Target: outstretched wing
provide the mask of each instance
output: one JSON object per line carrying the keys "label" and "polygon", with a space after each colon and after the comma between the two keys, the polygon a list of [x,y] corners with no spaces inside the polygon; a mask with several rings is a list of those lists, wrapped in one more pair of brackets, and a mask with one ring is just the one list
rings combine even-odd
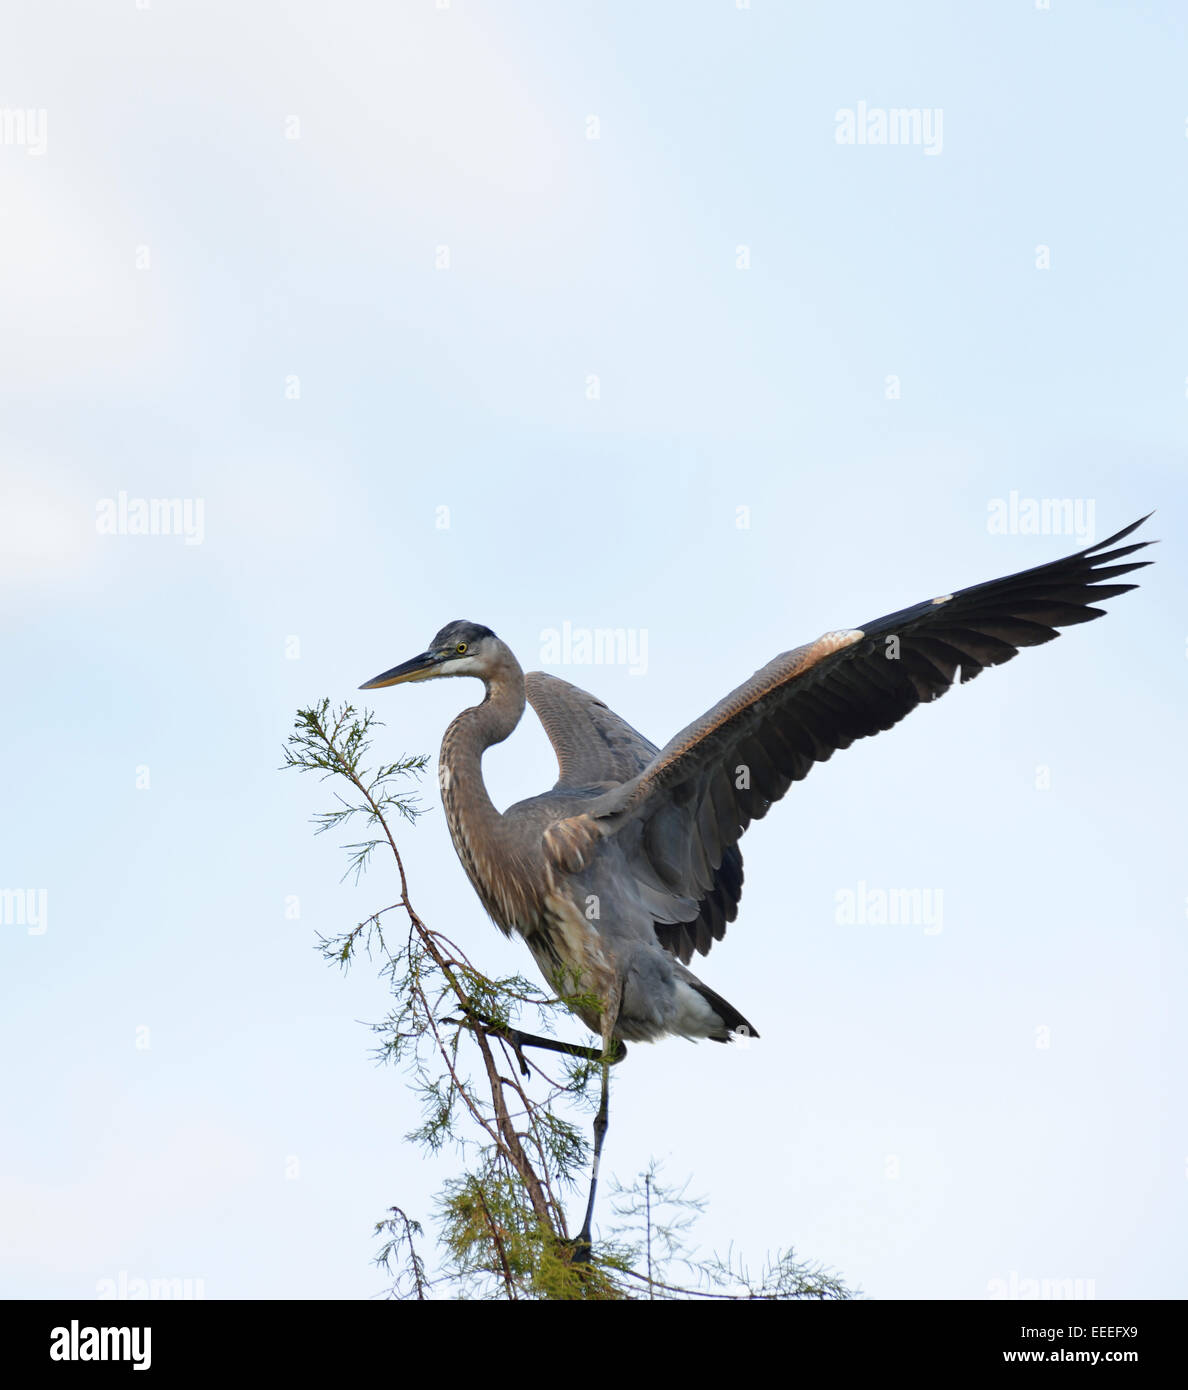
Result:
{"label": "outstretched wing", "polygon": [[[962,682],[1014,657],[1020,647],[1042,644],[1060,635],[1055,629],[1101,617],[1105,611],[1092,605],[1138,586],[1108,582],[1151,562],[1114,563],[1144,547],[1145,542],[1109,549],[1146,521],[1145,517],[1106,540],[1061,560],[933,599],[848,631],[831,633],[806,646],[780,655],[669,742],[634,780],[600,798],[587,810],[606,833],[618,836],[642,892],[699,900],[716,891],[727,856],[743,832],[814,765],[858,739],[890,728],[920,703],[933,700],[950,688],[959,670]],[[675,951],[687,962],[693,945],[705,954],[711,941],[681,940]]]}
{"label": "outstretched wing", "polygon": [[[525,693],[546,731],[558,759],[559,775],[556,790],[616,788],[635,779],[654,762],[659,749],[593,695],[542,671],[525,675]],[[693,896],[667,893],[647,895],[656,915],[655,930],[661,946],[687,963],[695,948],[706,954],[714,940],[723,937],[727,922],[735,920],[743,882],[742,854],[734,844],[722,853],[706,891]]]}
{"label": "outstretched wing", "polygon": [[585,789],[602,785],[617,786],[635,777],[651,763],[658,752],[657,747],[607,707],[603,701],[561,679],[542,672],[525,674],[525,694],[540,720],[557,756],[560,774],[555,790]]}

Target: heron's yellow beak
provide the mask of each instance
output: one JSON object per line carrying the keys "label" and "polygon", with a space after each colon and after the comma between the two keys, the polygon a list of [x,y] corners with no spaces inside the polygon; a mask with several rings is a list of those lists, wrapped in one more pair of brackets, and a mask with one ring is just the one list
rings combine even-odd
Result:
{"label": "heron's yellow beak", "polygon": [[360,686],[361,690],[377,689],[397,684],[432,678],[441,662],[441,657],[434,653],[426,652],[387,671]]}

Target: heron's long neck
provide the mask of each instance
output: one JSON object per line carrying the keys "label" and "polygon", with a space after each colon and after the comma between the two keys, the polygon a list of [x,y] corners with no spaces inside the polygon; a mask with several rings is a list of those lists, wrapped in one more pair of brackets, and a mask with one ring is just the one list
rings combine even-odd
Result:
{"label": "heron's long neck", "polygon": [[463,711],[448,727],[441,746],[439,774],[443,803],[456,848],[476,886],[482,877],[475,862],[476,853],[498,851],[502,817],[488,797],[482,777],[481,762],[484,750],[508,737],[518,724],[525,706],[525,689],[522,669],[513,660],[487,683],[486,697],[480,705]]}

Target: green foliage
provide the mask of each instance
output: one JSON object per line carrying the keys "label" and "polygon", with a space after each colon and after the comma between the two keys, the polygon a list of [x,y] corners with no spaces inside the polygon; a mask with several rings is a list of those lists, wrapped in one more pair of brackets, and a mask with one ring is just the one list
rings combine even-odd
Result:
{"label": "green foliage", "polygon": [[[425,1300],[439,1290],[464,1298],[624,1300],[646,1298],[790,1298],[851,1296],[838,1280],[785,1254],[765,1264],[757,1280],[734,1257],[697,1259],[686,1249],[686,1232],[703,1204],[661,1184],[654,1168],[630,1189],[617,1190],[616,1225],[581,1259],[566,1222],[564,1199],[582,1186],[592,1146],[572,1115],[595,1109],[603,1070],[597,1050],[550,1042],[559,1021],[571,1028],[573,1005],[597,1012],[599,999],[581,992],[579,979],[556,981],[567,993],[559,999],[519,975],[492,979],[476,968],[454,941],[427,926],[413,909],[403,863],[391,828],[393,812],[412,826],[423,811],[415,786],[429,761],[423,754],[366,769],[374,728],[382,727],[370,712],[323,702],[298,712],[283,766],[339,779],[338,807],[315,816],[316,834],[360,820],[365,838],[343,846],[357,882],[377,846],[391,849],[399,882],[400,898],[339,936],[318,938],[323,958],[346,970],[364,953],[386,980],[393,1000],[385,1019],[372,1025],[378,1059],[402,1066],[418,1099],[421,1120],[405,1140],[433,1155],[452,1145],[465,1166],[461,1175],[447,1181],[437,1200],[441,1268],[431,1275],[418,1247],[424,1228],[397,1206],[375,1228],[382,1241],[376,1263],[390,1275],[392,1298]],[[518,1029],[526,1013],[539,1036],[530,1058]]]}
{"label": "green foliage", "polygon": [[447,1184],[440,1201],[443,1242],[453,1259],[461,1296],[473,1298],[506,1298],[510,1300],[560,1300],[589,1297],[618,1299],[624,1296],[610,1274],[613,1267],[606,1251],[600,1251],[598,1260],[588,1265],[574,1265],[571,1249],[557,1241],[555,1231],[541,1222],[525,1196],[523,1186],[497,1165],[486,1163]]}
{"label": "green foliage", "polygon": [[346,777],[358,794],[353,801],[336,794],[340,808],[315,815],[316,834],[340,826],[356,816],[362,816],[366,827],[379,827],[385,834],[344,846],[350,853],[343,879],[353,872],[357,884],[375,848],[385,843],[393,844],[385,817],[392,810],[412,825],[422,812],[419,795],[395,786],[403,776],[420,777],[429,762],[428,754],[405,757],[393,763],[380,765],[370,775],[361,770],[362,760],[371,747],[371,730],[384,726],[369,710],[361,714],[349,703],[331,713],[329,700],[323,700],[317,707],[298,711],[294,729],[284,751],[284,767],[320,772],[323,779],[334,776]]}

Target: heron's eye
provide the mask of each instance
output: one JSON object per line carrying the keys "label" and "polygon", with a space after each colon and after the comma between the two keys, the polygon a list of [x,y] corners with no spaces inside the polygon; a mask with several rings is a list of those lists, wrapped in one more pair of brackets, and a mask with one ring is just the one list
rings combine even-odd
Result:
{"label": "heron's eye", "polygon": [[467,643],[457,643],[456,650],[459,655],[464,654],[467,650]]}

